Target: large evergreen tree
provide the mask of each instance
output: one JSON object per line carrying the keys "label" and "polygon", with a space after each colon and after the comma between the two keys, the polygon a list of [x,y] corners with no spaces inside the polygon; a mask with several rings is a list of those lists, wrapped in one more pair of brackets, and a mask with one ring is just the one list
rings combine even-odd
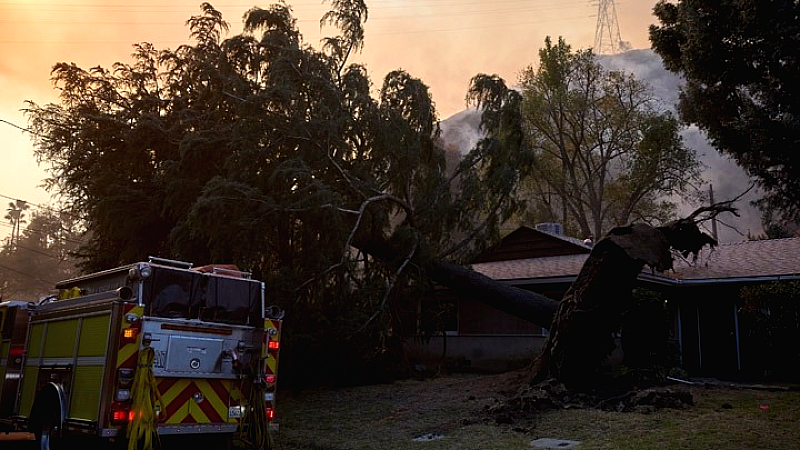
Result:
{"label": "large evergreen tree", "polygon": [[800,87],[796,81],[800,68],[800,4],[793,0],[758,1],[754,0],[682,0],[671,2],[661,0],[653,9],[659,24],[650,27],[650,38],[654,51],[661,56],[667,69],[681,75],[685,82],[680,96],[679,111],[683,120],[697,125],[706,132],[712,144],[723,153],[731,156],[758,181],[767,195],[763,205],[767,211],[782,211],[788,219],[800,219]]}

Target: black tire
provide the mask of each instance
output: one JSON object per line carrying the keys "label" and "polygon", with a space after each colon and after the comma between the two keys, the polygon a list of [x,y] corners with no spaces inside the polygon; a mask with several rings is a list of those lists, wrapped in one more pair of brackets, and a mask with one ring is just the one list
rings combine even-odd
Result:
{"label": "black tire", "polygon": [[48,383],[41,389],[37,395],[33,405],[29,423],[29,431],[33,432],[35,436],[35,446],[40,450],[59,450],[64,448],[62,437],[62,421],[65,414],[63,394],[60,384]]}
{"label": "black tire", "polygon": [[41,417],[39,426],[34,432],[36,437],[37,447],[40,450],[60,450],[62,441],[60,412],[54,409],[43,412]]}

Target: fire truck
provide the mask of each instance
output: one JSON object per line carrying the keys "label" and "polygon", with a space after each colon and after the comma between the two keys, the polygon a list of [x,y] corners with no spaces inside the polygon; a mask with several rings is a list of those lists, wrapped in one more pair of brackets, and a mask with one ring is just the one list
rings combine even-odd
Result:
{"label": "fire truck", "polygon": [[125,442],[134,439],[151,444],[152,439],[170,435],[197,435],[206,438],[237,439],[259,448],[269,448],[269,430],[275,430],[275,394],[283,310],[265,303],[264,283],[251,279],[251,274],[228,264],[196,267],[187,262],[151,257],[147,260],[61,282],[55,286],[58,294],[37,302],[7,301],[0,304],[0,440],[23,439],[37,440],[41,449],[53,448],[66,439],[79,436]]}

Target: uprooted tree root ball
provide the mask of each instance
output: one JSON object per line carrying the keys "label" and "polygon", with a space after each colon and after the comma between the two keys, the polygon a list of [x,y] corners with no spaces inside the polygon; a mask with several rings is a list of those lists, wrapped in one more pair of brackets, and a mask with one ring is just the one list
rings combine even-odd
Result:
{"label": "uprooted tree root ball", "polygon": [[538,383],[521,388],[507,398],[487,407],[487,413],[497,423],[511,424],[518,421],[530,420],[542,412],[559,409],[597,409],[606,411],[623,412],[649,413],[664,409],[687,409],[694,406],[694,398],[689,390],[679,386],[654,386],[645,388],[621,389],[599,389],[583,390],[569,389],[563,384],[554,379],[549,379]]}

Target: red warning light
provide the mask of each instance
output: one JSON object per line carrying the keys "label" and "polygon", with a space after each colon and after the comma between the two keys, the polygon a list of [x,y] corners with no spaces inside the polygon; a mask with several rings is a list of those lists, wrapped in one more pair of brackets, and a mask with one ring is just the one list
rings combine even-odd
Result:
{"label": "red warning light", "polygon": [[134,410],[129,410],[127,406],[119,403],[118,402],[114,402],[111,407],[111,419],[112,423],[119,424],[124,424],[133,420],[135,416]]}

